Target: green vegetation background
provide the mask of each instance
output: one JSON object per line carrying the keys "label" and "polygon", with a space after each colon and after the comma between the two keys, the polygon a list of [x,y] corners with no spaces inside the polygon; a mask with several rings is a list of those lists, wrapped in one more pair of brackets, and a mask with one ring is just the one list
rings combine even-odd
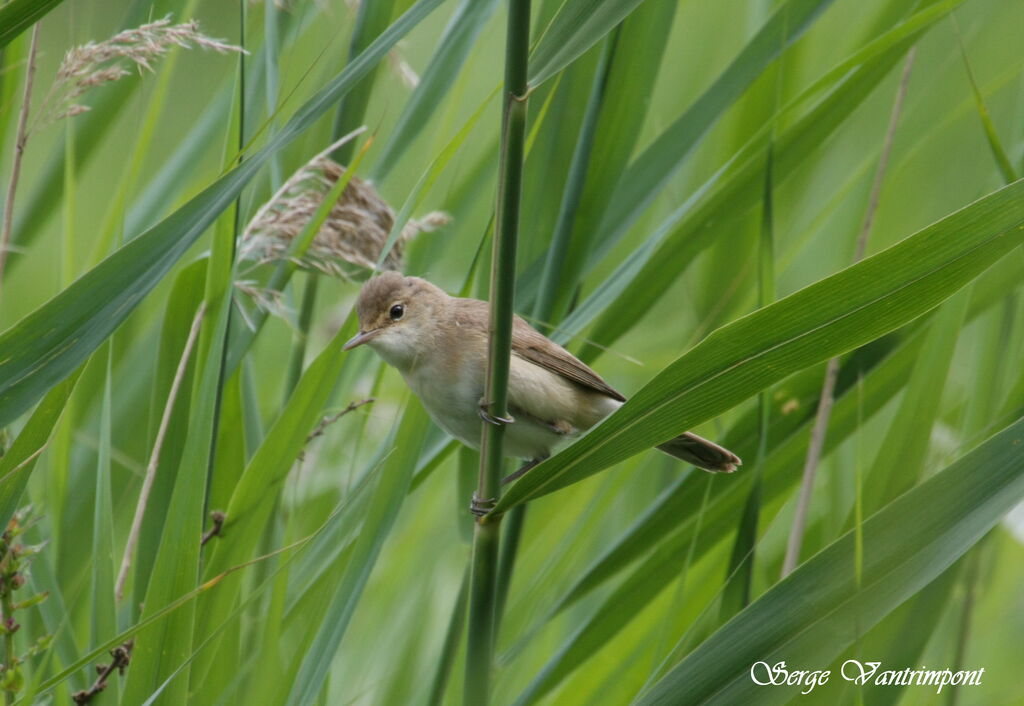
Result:
{"label": "green vegetation background", "polygon": [[[332,141],[333,107],[269,160],[242,193],[238,218],[229,206],[88,360],[21,499],[41,517],[29,539],[48,544],[33,564],[32,585],[51,596],[25,614],[17,645],[54,633],[54,647],[26,664],[23,696],[56,674],[56,704],[94,679],[89,651],[217,573],[320,532],[309,541],[233,574],[139,637],[164,651],[135,657],[127,675],[94,702],[136,704],[165,684],[165,703],[419,703],[460,701],[464,638],[450,655],[443,649],[468,560],[475,459],[458,450],[429,465],[445,442],[410,401],[400,377],[365,350],[343,355],[335,344],[360,284],[299,271],[284,294],[290,321],[272,315],[222,393],[211,483],[203,488],[202,441],[185,441],[213,417],[201,381],[190,380],[175,416],[125,600],[116,605],[111,592],[170,381],[204,286],[192,264],[212,254],[208,299],[224,285],[230,238],[286,176]],[[952,3],[963,44],[944,4],[898,0],[837,0],[703,129],[678,132],[694,149],[666,150],[663,171],[630,171],[642,154],[702,95],[784,2],[647,2],[532,93],[520,244],[520,312],[531,315],[598,70],[611,69],[567,257],[548,318],[556,326],[581,302],[598,315],[568,339],[620,391],[636,392],[710,332],[758,308],[763,242],[771,237],[771,288],[780,299],[851,265],[908,49],[892,31],[917,18],[915,53],[867,248],[872,255],[1005,185],[965,67],[966,57],[1000,144],[1018,172],[1024,145],[1024,4],[994,0]],[[696,428],[703,435],[741,445],[746,464],[736,476],[713,478],[648,450],[530,504],[497,644],[495,703],[630,704],[740,608],[728,581],[735,551],[750,551],[739,529],[752,476],[760,475],[756,387],[744,401]],[[4,276],[0,328],[6,331],[140,232],[156,224],[218,178],[238,152],[237,56],[179,50],[148,73],[85,96],[94,111],[32,131],[15,208],[14,250]],[[808,559],[850,529],[855,498],[865,500],[865,518],[1022,416],[1024,319],[1019,245],[937,310],[843,358],[835,420],[815,484],[801,558]],[[358,88],[367,98],[363,117],[344,117],[375,135],[357,168],[397,211],[446,210],[453,223],[410,244],[406,270],[448,289],[486,296],[488,227],[495,200],[505,9],[449,0],[419,22]],[[358,12],[344,2],[298,2],[277,10],[257,3],[82,0],[60,4],[42,20],[34,101],[42,100],[65,50],[152,18],[199,19],[203,33],[246,46],[245,138],[259,147],[346,65]],[[981,521],[978,544],[878,625],[844,641],[841,653],[906,666],[986,668],[984,685],[955,691],[959,704],[1022,703],[1019,648],[1024,629],[1024,522],[993,524],[1000,513]],[[766,389],[765,483],[749,581],[753,600],[777,585],[827,354]],[[300,301],[311,277],[321,279],[305,352],[310,409],[290,420],[291,442],[254,457],[287,404]],[[413,92],[396,68],[401,61],[424,76],[456,11],[481,25],[463,62],[447,69],[401,132]],[[671,265],[633,313],[607,281],[622,263],[656,241],[663,226],[679,237],[648,263]],[[0,81],[3,173],[9,173],[29,31],[6,46]],[[199,519],[212,509],[228,510],[228,527],[189,564],[160,540],[165,520],[190,529],[177,539],[198,551]],[[925,687],[864,692],[834,684],[808,702],[937,703]],[[287,452],[325,415],[371,395],[377,400],[338,420],[295,461]],[[215,373],[218,310],[205,321],[195,370]],[[267,118],[266,23],[278,29],[277,61],[269,60],[277,111]],[[388,26],[413,2],[389,0],[367,22]],[[178,577],[163,597],[142,585],[150,570]],[[562,3],[536,0],[533,41]],[[771,117],[824,75],[822,88],[770,125]],[[238,480],[261,462],[266,476],[240,496]],[[677,220],[671,215],[725,167],[721,177]],[[6,420],[11,441],[27,427],[27,407]],[[923,524],[936,507],[913,505],[901,522]],[[608,213],[628,213],[643,205],[611,238]],[[187,472],[197,481],[173,501],[174,482]],[[840,107],[800,122],[836,94]],[[836,75],[826,73],[861,50],[864,58]],[[771,140],[775,170],[765,180],[764,154]],[[767,236],[762,213],[766,192],[773,208]],[[654,507],[664,508],[658,523],[638,524]]]}

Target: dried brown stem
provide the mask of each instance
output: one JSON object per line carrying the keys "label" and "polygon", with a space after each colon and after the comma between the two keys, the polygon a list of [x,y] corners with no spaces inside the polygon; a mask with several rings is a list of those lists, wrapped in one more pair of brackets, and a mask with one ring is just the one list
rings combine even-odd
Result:
{"label": "dried brown stem", "polygon": [[910,75],[916,53],[916,47],[912,47],[908,53],[891,113],[881,155],[875,173],[867,209],[858,240],[854,258],[854,262],[860,261],[866,253],[868,239],[872,228],[880,197],[881,190],[890,158],[894,135],[902,110],[907,90]]}
{"label": "dried brown stem", "polygon": [[[783,579],[797,567],[816,475],[821,458],[834,399],[834,389],[839,370],[839,358],[831,358],[827,366],[818,407],[805,459],[800,492],[788,541],[781,574]],[[902,110],[916,51],[916,46],[908,53],[894,101],[879,160],[875,173],[864,219],[857,241],[853,263],[859,262],[865,255],[891,153],[894,135]]]}
{"label": "dried brown stem", "polygon": [[[363,406],[374,402],[376,398],[367,398],[362,400],[352,402],[345,408],[336,414],[323,417],[316,427],[307,437],[306,442],[307,444],[323,435],[328,427],[349,413]],[[299,459],[304,461],[304,451],[300,453]]]}
{"label": "dried brown stem", "polygon": [[187,367],[192,351],[196,342],[206,306],[204,301],[199,307],[193,320],[186,343],[167,398],[160,424],[148,464],[130,532],[126,545],[115,587],[115,600],[120,602],[123,596],[124,588],[136,546],[141,532],[141,528],[148,500],[155,478],[161,451],[169,425],[171,416]]}
{"label": "dried brown stem", "polygon": [[352,402],[343,410],[333,415],[323,417],[315,429],[311,432],[307,438],[307,443],[323,435],[327,427],[335,422],[345,415],[360,407],[374,402],[376,398],[369,398],[356,402]]}
{"label": "dried brown stem", "polygon": [[31,96],[36,70],[36,56],[38,44],[39,25],[37,22],[33,28],[29,51],[23,95],[16,135],[11,175],[6,195],[0,239],[0,295],[2,295],[4,274],[11,238],[13,222],[13,208],[20,175],[22,160],[28,137],[28,124]]}
{"label": "dried brown stem", "polygon": [[226,519],[226,515],[223,511],[215,510],[210,513],[211,522],[213,526],[203,534],[200,544],[201,547],[205,546],[214,536],[222,536],[222,532]]}
{"label": "dried brown stem", "polygon": [[134,640],[130,640],[125,643],[116,647],[110,651],[112,662],[106,665],[96,665],[99,674],[95,682],[87,689],[74,693],[71,699],[77,704],[83,704],[88,702],[107,687],[108,680],[115,670],[123,676],[125,668],[129,665]]}

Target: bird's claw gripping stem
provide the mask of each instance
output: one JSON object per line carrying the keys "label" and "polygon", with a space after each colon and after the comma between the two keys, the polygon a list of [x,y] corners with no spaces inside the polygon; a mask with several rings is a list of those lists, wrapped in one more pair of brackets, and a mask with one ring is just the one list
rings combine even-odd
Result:
{"label": "bird's claw gripping stem", "polygon": [[510,417],[503,417],[492,415],[488,410],[489,403],[482,401],[481,402],[478,407],[478,414],[483,421],[495,426],[501,426],[514,423],[514,419]]}
{"label": "bird's claw gripping stem", "polygon": [[489,498],[483,499],[478,497],[476,493],[473,493],[470,508],[471,513],[478,518],[482,517],[490,512],[496,506],[496,498]]}

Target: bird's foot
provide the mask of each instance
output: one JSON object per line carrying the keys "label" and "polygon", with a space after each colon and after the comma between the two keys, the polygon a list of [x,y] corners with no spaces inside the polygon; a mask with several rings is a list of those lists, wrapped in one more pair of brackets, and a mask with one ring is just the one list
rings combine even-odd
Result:
{"label": "bird's foot", "polygon": [[473,493],[470,508],[471,513],[478,518],[480,518],[489,513],[496,506],[496,498],[491,498],[483,499],[478,497],[476,493]]}
{"label": "bird's foot", "polygon": [[495,426],[501,426],[514,423],[514,418],[510,417],[502,417],[493,415],[488,411],[489,403],[483,400],[480,401],[478,408],[478,414],[483,421]]}
{"label": "bird's foot", "polygon": [[537,458],[526,463],[514,472],[503,478],[500,484],[505,485],[516,480],[524,475],[543,461],[546,457],[544,458]]}

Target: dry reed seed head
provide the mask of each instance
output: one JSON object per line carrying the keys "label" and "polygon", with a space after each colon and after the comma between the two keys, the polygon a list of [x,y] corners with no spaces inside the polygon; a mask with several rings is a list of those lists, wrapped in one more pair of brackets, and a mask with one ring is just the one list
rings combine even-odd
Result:
{"label": "dry reed seed head", "polygon": [[188,49],[199,48],[223,54],[230,52],[248,53],[242,48],[200,33],[196,20],[174,25],[168,17],[123,31],[102,42],[90,42],[70,49],[65,55],[51,88],[43,102],[38,119],[45,124],[89,111],[89,107],[77,103],[77,99],[92,89],[118,80],[130,74],[126,66],[134,65],[139,71],[153,71],[153,64],[175,47]]}
{"label": "dry reed seed head", "polygon": [[[305,253],[293,260],[299,267],[345,279],[361,278],[374,269],[394,224],[394,212],[369,182],[353,176]],[[285,259],[293,240],[300,235],[336,183],[345,173],[345,168],[328,158],[321,155],[296,172],[267,204],[258,211],[243,233],[240,250],[242,259],[263,263]],[[432,231],[451,221],[445,213],[433,212],[420,219],[410,219],[383,262],[383,269],[400,271],[404,266],[403,255],[406,242],[418,233]]]}
{"label": "dry reed seed head", "polygon": [[[283,292],[266,287],[253,280],[235,280],[235,288],[250,299],[258,310],[282,319],[288,319],[292,311],[286,303]],[[244,309],[240,309],[243,319],[243,323],[252,330],[256,331],[256,325],[248,316]]]}

